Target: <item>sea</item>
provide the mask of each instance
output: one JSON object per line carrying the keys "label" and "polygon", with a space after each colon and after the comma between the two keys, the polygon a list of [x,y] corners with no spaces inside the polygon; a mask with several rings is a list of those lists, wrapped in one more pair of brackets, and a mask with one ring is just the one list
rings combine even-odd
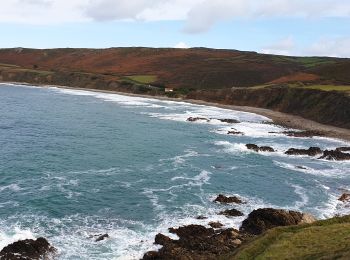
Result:
{"label": "sea", "polygon": [[[350,146],[349,142],[322,137],[306,138],[288,137],[281,132],[290,130],[274,124],[269,118],[256,114],[187,103],[83,90],[10,84],[0,84],[0,249],[13,242],[22,239],[44,237],[58,250],[57,258],[70,260],[89,259],[140,259],[146,251],[160,249],[153,242],[156,234],[161,233],[177,238],[168,232],[168,228],[191,224],[207,225],[211,221],[219,221],[227,227],[239,228],[242,222],[252,210],[266,207],[281,208],[311,213],[319,219],[350,213],[350,208],[338,200],[339,196],[350,189],[350,163],[321,160],[316,157],[300,156],[288,156],[283,153],[290,148],[306,148],[317,146],[323,149],[334,149],[341,146]],[[238,196],[248,203],[239,205],[221,205],[212,202],[218,194]],[[257,153],[246,148],[247,143],[272,146],[276,153]],[[244,217],[228,218],[218,214],[221,210],[235,208],[245,213]],[[108,234],[109,238],[103,241],[94,242],[98,234]],[[190,117],[200,117],[211,119],[192,122],[186,121]],[[224,123],[219,119],[234,119],[240,122],[234,124]],[[245,135],[227,135],[228,131],[239,131]],[[196,219],[203,215],[208,219]]]}

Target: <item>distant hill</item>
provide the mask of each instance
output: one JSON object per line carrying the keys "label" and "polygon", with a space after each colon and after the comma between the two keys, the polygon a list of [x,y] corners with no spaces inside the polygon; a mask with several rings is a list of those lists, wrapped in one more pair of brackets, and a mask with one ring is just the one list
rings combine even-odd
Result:
{"label": "distant hill", "polygon": [[139,94],[156,95],[202,100],[221,104],[259,107],[301,116],[322,123],[350,129],[350,59],[319,57],[292,57],[260,54],[253,52],[245,52],[233,50],[221,50],[201,48],[183,49],[157,48],[121,48],[99,49],[48,49],[40,50],[36,49],[14,48],[12,49],[0,49],[0,81],[67,86],[75,88],[83,88],[114,91]]}
{"label": "distant hill", "polygon": [[121,48],[99,49],[46,49],[40,50],[36,49],[14,48],[12,49],[0,49],[0,63],[20,66],[20,68],[53,71],[104,74],[124,79],[129,76],[142,78],[144,76],[153,79],[146,82],[176,88],[212,89],[238,87],[248,87],[273,83],[301,82],[306,83],[321,83],[344,85],[350,84],[350,59],[311,57],[294,57],[260,54],[253,52],[245,52],[233,50],[223,50],[200,48],[185,49],[155,48]]}

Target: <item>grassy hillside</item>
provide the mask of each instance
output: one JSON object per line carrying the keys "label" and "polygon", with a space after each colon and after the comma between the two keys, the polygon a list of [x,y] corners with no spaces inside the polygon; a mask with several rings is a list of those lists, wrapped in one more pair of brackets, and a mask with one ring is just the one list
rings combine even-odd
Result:
{"label": "grassy hillside", "polygon": [[129,77],[133,80],[144,83],[153,83],[165,86],[179,88],[212,89],[223,88],[256,86],[272,82],[277,83],[293,82],[297,81],[306,82],[328,82],[328,84],[335,84],[350,85],[350,77],[348,72],[350,68],[350,59],[311,57],[291,57],[259,54],[254,52],[245,52],[233,50],[221,50],[201,48],[186,49],[124,48],[96,49],[50,49],[44,50],[16,48],[14,49],[0,49],[0,63],[8,64],[26,69],[31,69],[47,71],[72,72],[79,72],[110,75],[120,77]]}
{"label": "grassy hillside", "polygon": [[350,259],[350,216],[339,218],[335,218],[317,222],[313,224],[299,226],[283,227],[277,228],[270,230],[250,243],[244,246],[234,255],[223,257],[223,259],[279,259]]}

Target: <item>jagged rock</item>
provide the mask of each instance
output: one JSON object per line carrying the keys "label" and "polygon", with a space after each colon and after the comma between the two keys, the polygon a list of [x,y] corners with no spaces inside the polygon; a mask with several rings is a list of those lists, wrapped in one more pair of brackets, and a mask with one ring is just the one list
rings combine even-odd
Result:
{"label": "jagged rock", "polygon": [[254,150],[256,152],[275,152],[275,150],[271,147],[265,146],[259,147],[258,145],[252,144],[246,144],[247,149],[252,150]]}
{"label": "jagged rock", "polygon": [[244,214],[238,210],[234,209],[229,209],[231,210],[226,210],[219,213],[221,215],[225,215],[227,217],[236,217],[243,216]]}
{"label": "jagged rock", "polygon": [[350,160],[350,154],[348,153],[344,153],[338,150],[325,150],[323,153],[323,154],[319,159],[333,160],[340,161],[346,160]]}
{"label": "jagged rock", "polygon": [[318,147],[311,147],[308,149],[300,149],[292,148],[285,152],[285,154],[290,155],[302,155],[315,156],[319,154],[322,154],[322,150]]}
{"label": "jagged rock", "polygon": [[350,151],[350,147],[339,147],[335,149],[337,150],[335,151],[345,152],[349,152]]}
{"label": "jagged rock", "polygon": [[246,232],[254,235],[258,235],[273,227],[295,225],[303,223],[311,223],[315,221],[315,218],[308,214],[304,214],[299,212],[268,208],[263,209],[259,209],[255,210],[249,214],[248,218],[244,220],[240,229],[241,232]]}
{"label": "jagged rock", "polygon": [[224,204],[228,204],[233,203],[240,204],[244,203],[241,199],[235,196],[228,197],[224,195],[220,194],[219,194],[215,200],[213,201],[216,202]]}
{"label": "jagged rock", "polygon": [[224,123],[235,124],[236,123],[240,123],[240,121],[233,119],[216,119]]}
{"label": "jagged rock", "polygon": [[19,260],[30,259],[35,260],[44,259],[48,259],[48,257],[56,252],[56,249],[50,245],[50,244],[45,238],[41,237],[36,240],[31,239],[21,240],[13,243],[3,248],[0,253],[0,259],[5,260]]}
{"label": "jagged rock", "polygon": [[97,237],[95,241],[96,242],[103,241],[104,240],[110,237],[109,236],[108,234],[102,234],[104,235],[99,235],[98,239]]}
{"label": "jagged rock", "polygon": [[230,135],[244,135],[244,133],[243,132],[235,131],[228,131],[227,134]]}
{"label": "jagged rock", "polygon": [[206,118],[198,117],[189,117],[187,120],[187,121],[192,122],[203,121],[210,122],[210,120]]}
{"label": "jagged rock", "polygon": [[340,198],[337,200],[344,202],[349,202],[350,200],[350,194],[349,193],[345,193],[343,194],[342,194]]}
{"label": "jagged rock", "polygon": [[219,222],[209,222],[211,223],[207,224],[213,228],[217,229],[223,227],[223,224]]}
{"label": "jagged rock", "polygon": [[163,245],[163,246],[168,243],[171,242],[171,238],[169,238],[169,237],[159,233],[159,234],[156,235],[155,240],[155,244]]}
{"label": "jagged rock", "polygon": [[190,225],[178,228],[170,228],[169,231],[178,235],[179,239],[177,240],[173,240],[164,236],[157,235],[156,242],[160,242],[163,247],[158,252],[152,251],[145,254],[143,258],[148,260],[153,259],[194,259],[199,260],[216,259],[221,255],[228,253],[232,253],[235,249],[241,245],[242,241],[244,241],[250,236],[246,234],[241,234],[235,229],[218,230],[216,231],[212,228],[207,228],[197,225]]}
{"label": "jagged rock", "polygon": [[281,132],[284,134],[291,137],[307,137],[311,138],[315,136],[323,136],[325,135],[321,132],[317,131],[306,130],[308,131],[287,131]]}
{"label": "jagged rock", "polygon": [[259,151],[266,152],[274,152],[276,151],[272,148],[268,146],[263,146],[259,148]]}

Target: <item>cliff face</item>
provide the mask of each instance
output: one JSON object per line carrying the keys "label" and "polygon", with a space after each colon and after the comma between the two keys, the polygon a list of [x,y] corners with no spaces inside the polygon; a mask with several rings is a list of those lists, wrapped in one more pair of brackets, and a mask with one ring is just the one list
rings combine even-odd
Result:
{"label": "cliff face", "polygon": [[248,106],[265,108],[273,110],[296,115],[322,123],[350,129],[350,96],[344,93],[334,91],[330,92],[308,89],[281,87],[271,87],[273,88],[251,89],[240,89],[204,90],[195,91],[190,93],[187,98],[207,101],[230,105]]}

